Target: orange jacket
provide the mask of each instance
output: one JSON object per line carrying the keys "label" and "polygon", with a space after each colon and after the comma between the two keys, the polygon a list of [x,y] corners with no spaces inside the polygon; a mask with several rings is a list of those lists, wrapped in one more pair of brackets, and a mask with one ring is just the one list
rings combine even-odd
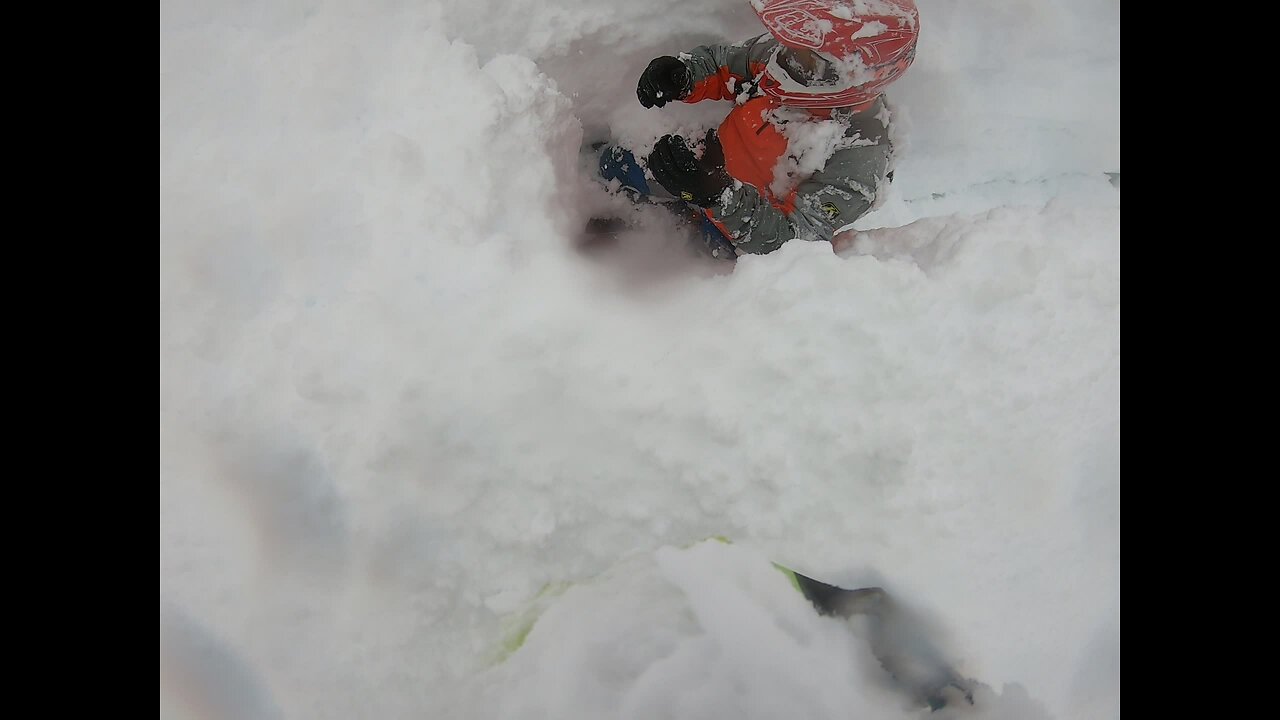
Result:
{"label": "orange jacket", "polygon": [[[886,126],[888,113],[878,93],[858,113],[846,108],[798,110],[784,107],[777,99],[762,94],[758,84],[780,44],[768,33],[738,45],[703,45],[679,56],[691,71],[691,92],[682,100],[691,103],[707,100],[732,100],[736,103],[717,130],[724,153],[726,171],[740,183],[705,213],[743,253],[768,253],[794,238],[828,241],[874,205],[889,168],[890,151]],[[824,128],[823,136],[840,138],[824,147],[797,147],[795,140],[813,130],[808,123],[838,123],[839,129]]]}

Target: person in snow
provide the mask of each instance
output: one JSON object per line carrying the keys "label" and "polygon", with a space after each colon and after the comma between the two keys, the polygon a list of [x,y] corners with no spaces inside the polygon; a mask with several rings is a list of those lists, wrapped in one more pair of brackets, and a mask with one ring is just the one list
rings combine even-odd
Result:
{"label": "person in snow", "polygon": [[[714,257],[770,253],[789,240],[829,241],[875,206],[891,176],[890,115],[882,93],[904,74],[914,59],[920,22],[914,0],[750,0],[768,32],[737,45],[708,45],[651,60],[638,81],[637,96],[644,108],[659,107],[674,101],[734,100],[735,106],[721,124],[696,145],[675,134],[660,138],[644,163],[652,179],[670,194],[694,206],[702,219],[703,235]],[[647,177],[635,169],[635,158],[625,149],[611,146],[601,156],[601,174],[645,196],[651,192]]]}

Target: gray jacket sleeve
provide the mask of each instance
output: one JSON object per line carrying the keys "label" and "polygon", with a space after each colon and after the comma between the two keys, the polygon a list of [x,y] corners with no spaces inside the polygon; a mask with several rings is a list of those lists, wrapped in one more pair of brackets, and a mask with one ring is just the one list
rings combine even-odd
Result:
{"label": "gray jacket sleeve", "polygon": [[[691,77],[691,91],[682,101],[689,103],[710,99],[731,99],[741,92],[743,83],[754,80],[767,63],[771,52],[779,44],[767,33],[734,45],[715,44],[700,46],[679,54],[679,59],[689,68]],[[734,81],[731,86],[729,81],[731,77]]]}
{"label": "gray jacket sleeve", "polygon": [[708,209],[728,233],[735,246],[744,253],[763,254],[776,250],[784,243],[793,239],[830,241],[837,231],[851,224],[872,208],[886,180],[891,151],[887,130],[883,124],[883,99],[870,109],[851,118],[844,136],[849,142],[829,156],[823,169],[800,182],[793,197],[793,208],[788,212],[772,204],[753,186],[742,184],[728,190]]}

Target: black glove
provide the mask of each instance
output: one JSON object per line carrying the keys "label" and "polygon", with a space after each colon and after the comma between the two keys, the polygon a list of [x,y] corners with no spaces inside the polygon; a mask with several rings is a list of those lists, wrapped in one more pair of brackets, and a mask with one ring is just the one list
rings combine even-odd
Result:
{"label": "black glove", "polygon": [[709,131],[706,138],[706,149],[702,158],[698,159],[683,137],[668,135],[660,138],[648,158],[648,168],[659,184],[672,194],[702,207],[708,207],[719,200],[725,188],[732,184],[733,178],[725,171],[723,150],[713,130]]}
{"label": "black glove", "polygon": [[667,102],[681,100],[689,94],[691,76],[684,63],[675,57],[663,56],[652,60],[640,78],[637,88],[637,95],[640,102],[646,109],[655,106],[662,108]]}

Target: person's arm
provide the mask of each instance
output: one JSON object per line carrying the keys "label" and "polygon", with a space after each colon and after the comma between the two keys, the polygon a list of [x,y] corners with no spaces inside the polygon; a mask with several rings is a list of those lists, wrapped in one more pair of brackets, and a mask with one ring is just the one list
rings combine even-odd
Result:
{"label": "person's arm", "polygon": [[736,45],[713,44],[696,47],[677,56],[662,56],[650,62],[637,84],[637,96],[644,107],[662,107],[668,102],[680,101],[693,103],[709,99],[717,100],[734,98],[763,71],[771,52],[778,44],[767,33]]}
{"label": "person's arm", "polygon": [[742,92],[744,83],[751,83],[762,73],[777,42],[768,33],[735,45],[715,44],[700,46],[679,55],[679,59],[689,68],[691,79],[690,92],[680,100],[688,104],[710,99],[714,100],[733,99]]}
{"label": "person's arm", "polygon": [[837,150],[828,160],[825,168],[803,181],[785,201],[773,204],[756,187],[741,184],[724,192],[718,201],[707,206],[707,216],[723,230],[742,253],[763,254],[777,250],[784,243],[794,239],[831,241],[835,234],[852,223],[872,208],[885,177],[889,155],[887,141]]}

